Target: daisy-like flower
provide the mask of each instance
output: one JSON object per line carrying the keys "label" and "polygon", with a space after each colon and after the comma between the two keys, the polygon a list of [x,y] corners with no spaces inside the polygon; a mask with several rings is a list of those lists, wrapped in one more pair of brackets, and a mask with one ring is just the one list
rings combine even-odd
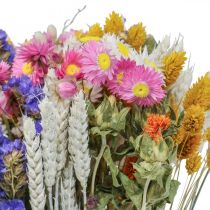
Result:
{"label": "daisy-like flower", "polygon": [[9,64],[5,63],[7,62],[1,61],[0,62],[0,84],[2,84],[9,79],[10,75],[10,69],[9,71],[10,67]]}
{"label": "daisy-like flower", "polygon": [[116,60],[114,56],[110,54],[110,51],[104,46],[102,42],[91,41],[87,43],[83,47],[82,51],[83,57],[82,63],[83,61],[82,73],[84,74],[84,78],[91,82],[92,84],[96,85],[100,85],[105,84],[106,81],[109,80],[113,79],[114,68],[116,64]]}
{"label": "daisy-like flower", "polygon": [[81,72],[82,62],[82,55],[79,51],[71,50],[65,53],[64,61],[60,68],[56,70],[56,76],[60,79],[64,78],[65,76],[69,77],[73,77],[78,79],[82,76]]}
{"label": "daisy-like flower", "polygon": [[32,80],[33,84],[40,84],[42,81],[45,74],[43,71],[35,71],[33,66],[31,62],[25,62],[23,59],[15,58],[12,69],[12,75],[18,78],[24,75],[26,75]]}
{"label": "daisy-like flower", "polygon": [[53,52],[54,45],[47,43],[49,42],[42,42],[38,40],[34,39],[29,42],[30,43],[25,43],[19,47],[17,51],[17,55],[14,67],[13,68],[13,73],[17,75],[18,73],[22,75],[23,74],[27,75],[33,78],[33,83],[41,83],[44,76],[48,71],[50,54]]}
{"label": "daisy-like flower", "polygon": [[111,54],[113,54],[115,56],[119,59],[122,57],[125,58],[129,58],[134,57],[135,53],[134,49],[129,45],[123,42],[118,36],[114,35],[107,34],[103,36],[102,42],[103,42],[105,47],[110,50]]}
{"label": "daisy-like flower", "polygon": [[149,114],[147,118],[147,122],[144,128],[144,131],[155,141],[159,141],[159,140],[162,136],[162,132],[166,130],[167,130],[170,125],[170,118],[164,115],[153,114]]}
{"label": "daisy-like flower", "polygon": [[130,59],[124,59],[122,58],[121,60],[117,61],[116,66],[114,73],[113,78],[112,80],[108,81],[107,85],[109,90],[110,90],[112,94],[117,95],[118,95],[120,87],[123,82],[124,77],[126,73],[135,69],[136,68],[136,64],[135,61],[131,61]]}
{"label": "daisy-like flower", "polygon": [[125,74],[121,85],[118,92],[119,97],[123,100],[129,103],[135,103],[141,106],[146,107],[151,106],[155,104],[157,104],[164,98],[165,94],[165,92],[162,87],[164,84],[163,77],[161,73],[157,72],[153,69],[149,68],[145,68],[142,64],[142,66],[137,66],[134,71],[129,71]]}

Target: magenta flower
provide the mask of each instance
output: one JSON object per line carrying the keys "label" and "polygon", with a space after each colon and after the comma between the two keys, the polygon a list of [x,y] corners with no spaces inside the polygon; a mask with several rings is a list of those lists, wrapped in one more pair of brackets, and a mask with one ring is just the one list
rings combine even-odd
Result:
{"label": "magenta flower", "polygon": [[123,58],[117,62],[116,65],[114,72],[113,79],[109,81],[108,81],[107,85],[109,90],[110,90],[112,94],[117,95],[118,95],[120,86],[121,86],[124,76],[127,72],[134,70],[136,67],[136,62],[129,59],[125,59]]}
{"label": "magenta flower", "polygon": [[13,74],[17,76],[17,75],[21,75],[24,74],[32,78],[34,84],[41,83],[45,74],[47,74],[50,63],[49,64],[49,59],[54,47],[53,45],[48,43],[49,42],[43,42],[33,39],[29,43],[25,43],[18,48],[14,66],[13,69]]}
{"label": "magenta flower", "polygon": [[0,61],[0,84],[2,84],[9,79],[10,75],[10,65],[3,61]]}
{"label": "magenta flower", "polygon": [[109,50],[104,47],[103,43],[94,41],[89,41],[91,42],[86,43],[82,49],[83,59],[82,73],[84,74],[84,78],[91,82],[92,84],[96,85],[100,85],[104,84],[109,80],[113,79],[114,69],[116,64],[116,60],[114,56],[110,55],[110,54]]}
{"label": "magenta flower", "polygon": [[82,76],[81,72],[82,62],[82,56],[80,52],[79,51],[71,50],[65,53],[63,64],[62,63],[61,68],[57,69],[56,72],[56,76],[60,79],[64,78],[65,76],[68,77],[73,77],[78,79]]}
{"label": "magenta flower", "polygon": [[165,96],[165,91],[163,88],[164,83],[162,74],[158,72],[151,68],[146,68],[142,65],[143,66],[138,66],[134,69],[136,70],[129,71],[125,74],[121,85],[119,89],[119,90],[118,94],[121,99],[129,103],[135,103],[141,106],[146,107],[151,106],[160,102]]}

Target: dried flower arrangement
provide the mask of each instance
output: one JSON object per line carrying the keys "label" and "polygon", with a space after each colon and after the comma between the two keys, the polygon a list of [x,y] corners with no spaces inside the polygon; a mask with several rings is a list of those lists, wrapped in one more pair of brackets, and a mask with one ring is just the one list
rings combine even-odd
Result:
{"label": "dried flower arrangement", "polygon": [[180,183],[179,178],[181,165],[185,164],[188,178],[185,190],[182,195],[178,209],[182,210],[187,209],[193,210],[201,190],[208,175],[210,166],[210,149],[204,156],[205,145],[210,144],[210,77],[207,73],[191,86],[193,67],[185,64],[187,58],[183,46],[183,39],[180,35],[171,46],[169,36],[165,36],[162,41],[156,42],[153,36],[147,33],[142,23],[136,24],[127,29],[125,25],[125,18],[113,11],[107,19],[103,28],[97,23],[89,27],[88,31],[78,30],[67,30],[83,7],[75,16],[72,21],[68,20],[64,26],[63,32],[58,36],[56,28],[50,24],[46,32],[36,32],[31,39],[16,47],[12,43],[5,31],[0,30],[0,83],[1,87],[0,112],[0,121],[1,125],[0,138],[0,209],[23,210],[74,210],[85,209],[112,210],[116,209],[125,210],[158,210],[165,209],[166,205],[172,209],[173,201]]}

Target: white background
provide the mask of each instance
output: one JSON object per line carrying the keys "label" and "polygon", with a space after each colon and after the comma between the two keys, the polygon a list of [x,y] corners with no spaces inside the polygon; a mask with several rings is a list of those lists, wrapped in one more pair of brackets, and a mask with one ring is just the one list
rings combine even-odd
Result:
{"label": "white background", "polygon": [[[0,0],[0,28],[6,30],[15,44],[23,42],[26,38],[30,38],[35,31],[44,31],[49,24],[54,24],[60,33],[65,20],[73,17],[77,10],[87,4],[86,10],[78,16],[72,27],[76,29],[88,29],[87,25],[90,25],[96,22],[103,24],[107,15],[114,10],[121,14],[127,19],[126,24],[128,27],[132,24],[142,21],[146,28],[147,33],[153,34],[156,40],[160,40],[165,35],[171,35],[174,39],[180,32],[184,37],[184,44],[188,57],[191,53],[191,63],[195,64],[194,81],[201,75],[210,70],[210,10],[210,1],[206,0],[172,0],[130,0],[126,1],[120,0],[65,0],[12,0]],[[210,210],[210,177],[205,185],[197,204],[195,210]],[[181,182],[185,182],[186,174],[181,174]],[[179,190],[179,195],[182,193]]]}

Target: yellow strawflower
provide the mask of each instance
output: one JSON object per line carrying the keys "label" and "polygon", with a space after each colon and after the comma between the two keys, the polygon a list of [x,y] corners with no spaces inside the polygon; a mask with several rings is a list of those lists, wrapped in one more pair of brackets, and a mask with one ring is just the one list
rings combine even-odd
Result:
{"label": "yellow strawflower", "polygon": [[205,132],[204,135],[204,139],[207,140],[210,145],[210,127],[208,127]]}
{"label": "yellow strawflower", "polygon": [[191,105],[185,112],[185,113],[182,124],[186,132],[190,132],[192,134],[190,135],[200,132],[203,127],[205,117],[204,110],[198,105]]}
{"label": "yellow strawflower", "polygon": [[184,52],[178,52],[174,51],[168,54],[169,55],[164,56],[162,61],[163,65],[163,70],[165,77],[166,86],[169,86],[175,83],[178,77],[179,76],[185,62],[187,58],[185,57],[186,53]]}
{"label": "yellow strawflower", "polygon": [[143,46],[146,40],[146,34],[145,27],[143,27],[142,23],[141,23],[134,25],[129,28],[127,36],[127,43],[131,45],[133,47],[138,51],[139,51],[140,47]]}
{"label": "yellow strawflower", "polygon": [[103,31],[100,25],[100,24],[97,23],[89,27],[89,31],[87,33],[88,36],[93,36],[102,37],[103,35]]}
{"label": "yellow strawflower", "polygon": [[207,73],[206,75],[198,79],[198,80],[188,91],[185,96],[183,104],[185,109],[186,109],[192,105],[192,104],[196,105],[200,105],[205,111],[210,109],[210,78]]}
{"label": "yellow strawflower", "polygon": [[191,157],[186,160],[186,166],[185,166],[187,170],[187,172],[190,176],[191,175],[196,172],[198,172],[202,164],[202,160],[201,162],[202,158],[201,155],[197,154],[195,156]]}
{"label": "yellow strawflower", "polygon": [[193,156],[197,153],[198,153],[200,144],[202,139],[201,136],[200,132],[199,134],[197,134],[192,136],[188,134],[186,134],[181,144],[179,144],[177,153],[177,157],[180,159],[185,159],[189,158]]}
{"label": "yellow strawflower", "polygon": [[109,18],[106,18],[106,23],[105,21],[104,29],[105,33],[109,33],[117,35],[124,31],[124,24],[123,17],[121,16],[117,13],[113,11],[110,15]]}
{"label": "yellow strawflower", "polygon": [[210,149],[208,149],[207,152],[207,166],[209,170],[210,168]]}

